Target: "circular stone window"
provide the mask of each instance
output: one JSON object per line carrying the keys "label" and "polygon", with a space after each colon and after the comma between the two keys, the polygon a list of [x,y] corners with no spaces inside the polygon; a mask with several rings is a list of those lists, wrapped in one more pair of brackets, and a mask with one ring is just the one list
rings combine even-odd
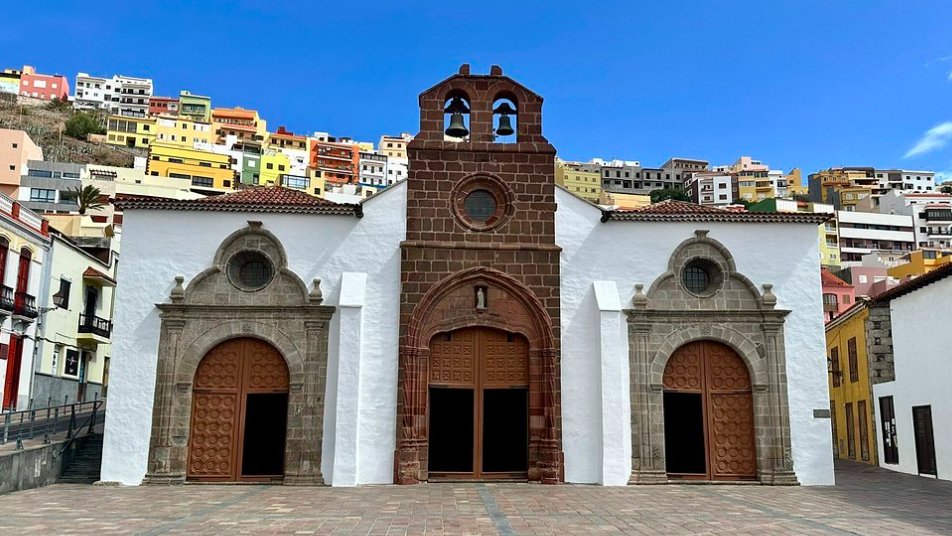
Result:
{"label": "circular stone window", "polygon": [[683,285],[687,291],[693,294],[707,296],[714,294],[719,287],[722,279],[720,270],[714,262],[704,259],[693,259],[686,264],[683,269],[681,275],[681,280]]}
{"label": "circular stone window", "polygon": [[242,290],[253,291],[262,289],[271,281],[274,275],[274,268],[269,258],[260,252],[252,251],[243,251],[233,255],[228,264],[228,278],[235,286]]}
{"label": "circular stone window", "polygon": [[489,191],[482,189],[478,189],[469,193],[464,200],[464,211],[467,217],[475,223],[484,224],[496,215],[497,207],[496,199]]}

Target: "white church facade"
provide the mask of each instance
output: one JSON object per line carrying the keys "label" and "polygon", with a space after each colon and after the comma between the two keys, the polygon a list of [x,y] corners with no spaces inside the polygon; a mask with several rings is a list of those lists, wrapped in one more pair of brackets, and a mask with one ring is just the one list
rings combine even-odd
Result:
{"label": "white church facade", "polygon": [[284,188],[257,188],[200,200],[123,199],[123,265],[118,274],[112,363],[101,480],[124,484],[241,481],[344,486],[468,479],[621,485],[692,480],[831,485],[833,478],[816,228],[820,215],[738,213],[672,201],[632,211],[606,211],[554,186],[554,149],[541,134],[541,98],[494,68],[490,75],[471,75],[467,66],[420,96],[421,132],[409,145],[409,178],[356,206],[335,204]]}

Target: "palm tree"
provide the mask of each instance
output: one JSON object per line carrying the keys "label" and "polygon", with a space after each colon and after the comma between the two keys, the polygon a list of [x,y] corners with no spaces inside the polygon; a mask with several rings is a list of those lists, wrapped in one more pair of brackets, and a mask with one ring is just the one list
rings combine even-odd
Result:
{"label": "palm tree", "polygon": [[88,209],[97,211],[102,209],[106,205],[100,199],[101,193],[99,189],[91,185],[85,185],[87,186],[74,188],[70,191],[76,196],[76,201],[78,205],[78,210],[80,215],[84,215]]}

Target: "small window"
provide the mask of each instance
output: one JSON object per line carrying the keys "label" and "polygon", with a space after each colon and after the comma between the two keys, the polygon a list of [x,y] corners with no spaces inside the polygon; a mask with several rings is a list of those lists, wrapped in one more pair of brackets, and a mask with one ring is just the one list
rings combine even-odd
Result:
{"label": "small window", "polygon": [[706,259],[693,259],[684,266],[681,276],[682,283],[689,292],[696,295],[709,295],[719,287],[720,281],[720,271],[715,263]]}
{"label": "small window", "polygon": [[464,209],[467,216],[475,222],[482,223],[488,221],[496,212],[497,205],[494,197],[489,191],[480,189],[472,192],[467,196],[464,202]]}
{"label": "small window", "polygon": [[80,355],[77,350],[67,349],[64,373],[67,375],[78,376],[79,366],[79,359]]}
{"label": "small window", "polygon": [[263,288],[273,279],[274,271],[273,265],[265,255],[256,251],[243,251],[236,254],[228,261],[228,277],[234,285],[243,290],[254,291]]}

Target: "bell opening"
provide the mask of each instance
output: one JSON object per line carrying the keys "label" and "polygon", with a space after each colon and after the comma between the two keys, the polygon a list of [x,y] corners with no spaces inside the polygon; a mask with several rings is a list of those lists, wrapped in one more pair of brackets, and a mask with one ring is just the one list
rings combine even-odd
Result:
{"label": "bell opening", "polygon": [[500,96],[494,101],[493,108],[494,142],[499,143],[515,143],[517,140],[517,118],[518,114],[514,99],[507,96]]}
{"label": "bell opening", "polygon": [[470,135],[470,105],[468,97],[460,91],[454,91],[449,94],[445,102],[444,111],[444,140],[460,142],[468,140]]}

